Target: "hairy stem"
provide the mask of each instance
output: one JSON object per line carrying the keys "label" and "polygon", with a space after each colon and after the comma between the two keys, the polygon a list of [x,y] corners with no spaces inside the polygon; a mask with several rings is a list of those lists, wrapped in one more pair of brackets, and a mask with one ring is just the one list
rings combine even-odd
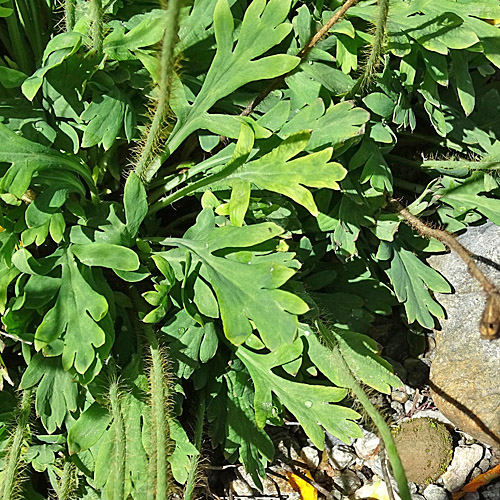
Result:
{"label": "hairy stem", "polygon": [[77,0],[66,0],[65,3],[65,10],[66,30],[67,32],[72,31],[74,27],[75,23],[75,1]]}
{"label": "hairy stem", "polygon": [[358,90],[362,91],[368,87],[371,80],[380,61],[380,58],[383,52],[383,47],[386,31],[386,27],[389,9],[389,0],[378,0],[378,11],[375,25],[376,27],[372,47],[362,75],[359,79],[352,92],[351,95]]}
{"label": "hairy stem", "polygon": [[479,268],[474,260],[475,256],[461,244],[457,240],[453,235],[444,230],[436,229],[430,227],[415,216],[396,199],[389,199],[389,206],[396,212],[413,228],[422,236],[429,239],[434,238],[442,242],[450,249],[456,252],[461,259],[466,263],[468,272],[471,276],[479,282],[487,296],[486,302],[481,319],[479,327],[480,334],[484,339],[491,340],[496,339],[500,337],[500,291],[493,282],[489,280]]}
{"label": "hairy stem", "polygon": [[90,17],[92,21],[92,35],[93,47],[98,54],[102,53],[104,34],[103,12],[102,7],[102,0],[90,0]]}
{"label": "hairy stem", "polygon": [[346,384],[347,388],[351,390],[375,425],[384,443],[385,449],[392,467],[394,477],[397,483],[400,495],[403,500],[411,500],[411,495],[408,486],[407,479],[398,454],[392,434],[382,415],[378,411],[376,407],[372,404],[368,396],[352,372],[339,350],[334,336],[328,328],[319,320],[317,324],[319,332],[324,343],[333,353],[335,365],[341,372]]}
{"label": "hairy stem", "polygon": [[110,409],[113,421],[112,427],[113,437],[113,461],[110,465],[110,471],[112,490],[109,500],[123,500],[124,496],[125,470],[126,453],[125,446],[126,436],[121,407],[119,383],[115,376],[110,385],[109,393]]}
{"label": "hairy stem", "polygon": [[149,182],[155,174],[160,165],[155,164],[151,164],[151,158],[158,140],[165,117],[170,96],[172,78],[174,70],[173,59],[174,48],[177,38],[178,24],[181,0],[170,0],[167,8],[165,19],[165,32],[162,44],[161,59],[160,81],[159,83],[160,95],[154,116],[146,138],[145,144],[135,168],[135,173],[145,182]]}
{"label": "hairy stem", "polygon": [[476,264],[470,251],[460,244],[454,236],[445,230],[431,228],[417,217],[412,214],[396,199],[389,199],[389,206],[402,217],[403,217],[407,224],[413,228],[422,236],[428,239],[434,238],[444,243],[447,247],[456,252],[459,256],[467,265],[469,274],[479,282],[484,290],[487,294],[498,293],[498,289],[483,273]]}
{"label": "hairy stem", "polygon": [[168,388],[166,368],[166,362],[156,336],[151,328],[146,327],[146,331],[151,361],[151,366],[149,372],[150,396],[150,407],[151,417],[150,421],[151,435],[151,453],[148,465],[149,498],[157,500],[167,500],[171,488],[170,481],[170,470],[168,462],[168,457],[170,448],[169,429],[168,421],[169,417],[168,410]]}
{"label": "hairy stem", "polygon": [[63,472],[60,479],[57,494],[57,500],[69,500],[74,492],[76,484],[75,483],[75,467],[73,463],[69,461],[65,461],[63,468]]}
{"label": "hairy stem", "polygon": [[202,390],[196,416],[196,423],[194,440],[194,444],[199,453],[192,457],[189,473],[185,488],[183,499],[186,500],[191,500],[193,497],[194,490],[196,483],[198,471],[198,467],[201,454],[202,439],[206,405],[205,396],[205,392]]}
{"label": "hairy stem", "polygon": [[32,399],[32,389],[23,390],[21,401],[17,412],[16,425],[13,435],[12,435],[5,469],[3,473],[3,481],[0,487],[0,500],[12,500],[14,499],[22,481],[22,478],[19,470],[22,461],[21,456],[21,452],[24,441],[28,438],[29,434],[28,424],[31,411]]}

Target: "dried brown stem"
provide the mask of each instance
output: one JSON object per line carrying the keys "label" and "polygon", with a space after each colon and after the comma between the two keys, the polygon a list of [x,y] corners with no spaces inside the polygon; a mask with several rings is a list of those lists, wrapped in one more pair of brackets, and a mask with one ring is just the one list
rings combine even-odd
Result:
{"label": "dried brown stem", "polygon": [[416,230],[420,235],[429,239],[434,238],[442,242],[450,249],[456,252],[465,263],[470,275],[479,282],[487,296],[486,304],[480,324],[480,330],[482,337],[490,340],[497,338],[500,334],[500,292],[494,283],[489,280],[479,268],[474,260],[473,254],[457,241],[455,237],[447,231],[439,229],[431,228],[417,217],[412,214],[396,199],[389,199],[389,206],[402,217],[404,218],[406,223]]}
{"label": "dried brown stem", "polygon": [[[324,26],[320,29],[317,32],[303,48],[298,52],[297,56],[303,61],[309,53],[334,24],[336,24],[343,17],[347,10],[357,2],[357,0],[346,0],[346,1]],[[240,116],[249,116],[253,111],[269,94],[271,92],[279,87],[283,81],[289,74],[288,72],[287,74],[274,78],[262,92],[240,113]]]}

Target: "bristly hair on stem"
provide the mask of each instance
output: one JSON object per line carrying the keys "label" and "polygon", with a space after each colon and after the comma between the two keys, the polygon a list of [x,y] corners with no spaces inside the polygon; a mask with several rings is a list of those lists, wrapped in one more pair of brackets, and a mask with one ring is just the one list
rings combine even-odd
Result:
{"label": "bristly hair on stem", "polygon": [[33,390],[27,389],[22,392],[21,399],[17,413],[15,428],[10,438],[7,450],[6,466],[2,474],[2,480],[0,484],[0,500],[14,500],[17,496],[21,487],[23,479],[23,475],[21,472],[23,463],[22,454],[22,449],[26,441],[30,436],[30,431],[28,425],[31,412]]}
{"label": "bristly hair on stem", "polygon": [[378,0],[378,7],[373,42],[361,76],[358,79],[354,86],[348,94],[349,97],[353,97],[359,92],[363,93],[369,86],[380,62],[383,51],[386,32],[386,28],[389,10],[389,0]]}
{"label": "bristly hair on stem", "polygon": [[103,46],[104,32],[103,11],[102,6],[102,0],[90,0],[90,16],[92,23],[91,31],[92,37],[93,47],[98,54],[102,53]]}
{"label": "bristly hair on stem", "polygon": [[75,23],[75,4],[76,0],[65,0],[65,13],[66,31],[68,32],[73,30]]}
{"label": "bristly hair on stem", "polygon": [[177,41],[177,37],[181,0],[169,0],[165,16],[165,30],[162,45],[160,64],[159,96],[152,122],[148,130],[142,150],[134,168],[134,172],[146,183],[150,181],[161,165],[151,163],[152,158],[160,137],[168,107],[174,71],[174,49]]}
{"label": "bristly hair on stem", "polygon": [[170,384],[168,366],[168,360],[164,351],[160,345],[154,331],[146,325],[146,335],[149,346],[150,366],[148,373],[150,392],[150,401],[149,405],[150,417],[149,427],[150,431],[150,447],[148,465],[148,500],[167,500],[172,490],[171,472],[168,460],[173,448],[170,437],[170,430],[169,421],[171,417],[170,412]]}

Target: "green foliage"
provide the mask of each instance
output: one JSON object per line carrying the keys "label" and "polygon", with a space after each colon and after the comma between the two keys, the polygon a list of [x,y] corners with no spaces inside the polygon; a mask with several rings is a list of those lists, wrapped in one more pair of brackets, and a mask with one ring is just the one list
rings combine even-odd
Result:
{"label": "green foliage", "polygon": [[[345,441],[361,435],[357,413],[349,407],[348,390],[361,400],[387,441],[387,430],[359,383],[384,393],[401,384],[370,335],[400,308],[406,312],[406,327],[431,329],[445,314],[433,294],[451,292],[447,281],[424,262],[427,254],[444,251],[443,245],[414,235],[387,206],[388,197],[398,197],[413,213],[455,232],[489,218],[499,225],[500,88],[495,74],[500,65],[500,31],[486,20],[500,19],[497,0],[459,1],[395,0],[390,2],[359,0],[302,58],[300,50],[335,13],[332,2],[284,0],[197,0],[190,2],[124,1],[66,0],[64,12],[45,0],[21,1],[12,10],[10,2],[0,2],[0,302],[2,318],[0,372],[0,498],[50,498],[52,488],[59,498],[167,499],[178,485],[185,485],[187,499],[194,497],[204,432],[230,463],[242,463],[259,486],[275,453],[268,430],[292,414],[316,447],[324,445],[324,429]],[[319,335],[311,326],[320,318],[328,318],[329,328]],[[36,418],[27,430],[33,392]],[[18,412],[15,389],[22,389],[22,409]],[[46,481],[30,482],[33,470]],[[402,492],[405,479],[395,465]]]}

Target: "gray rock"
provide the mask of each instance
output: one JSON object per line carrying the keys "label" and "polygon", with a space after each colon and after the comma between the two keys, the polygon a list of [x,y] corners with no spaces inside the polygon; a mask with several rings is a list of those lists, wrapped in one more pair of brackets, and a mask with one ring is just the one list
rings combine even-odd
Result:
{"label": "gray rock", "polygon": [[353,471],[349,470],[345,470],[337,477],[333,478],[333,482],[343,491],[345,495],[351,495],[358,490],[361,486],[361,481]]}
{"label": "gray rock", "polygon": [[426,500],[446,500],[448,499],[448,495],[445,489],[436,485],[432,484],[428,486],[427,486],[424,491],[423,493]]}
{"label": "gray rock", "polygon": [[349,448],[345,446],[337,446],[332,449],[329,454],[330,460],[331,465],[336,469],[342,470],[350,466],[354,462],[356,458],[354,454],[352,453],[351,448]]}
{"label": "gray rock", "polygon": [[482,500],[498,500],[500,497],[500,483],[497,482],[486,487],[485,491],[482,491]]}
{"label": "gray rock", "polygon": [[318,449],[314,447],[303,447],[300,453],[301,458],[307,465],[310,469],[316,469],[320,462],[320,458]]}
{"label": "gray rock", "polygon": [[[479,493],[475,492],[468,492],[463,498],[463,500],[481,500],[481,497]],[[491,500],[496,500],[499,498],[497,497]]]}
{"label": "gray rock", "polygon": [[443,483],[446,489],[451,492],[458,491],[465,483],[470,473],[483,456],[484,451],[483,447],[475,443],[474,445],[465,447],[459,447],[455,448],[452,462],[442,477]]}
{"label": "gray rock", "polygon": [[[444,275],[452,283],[454,294],[435,294],[446,311],[447,319],[442,321],[442,331],[436,332],[436,351],[430,374],[431,386],[434,402],[441,412],[459,428],[479,440],[497,447],[500,446],[500,419],[498,419],[498,409],[500,405],[500,385],[497,380],[500,369],[500,340],[489,341],[481,339],[478,327],[485,301],[485,296],[479,283],[468,275],[466,264],[453,251],[449,254],[436,256],[429,259],[429,264]],[[500,264],[500,228],[491,222],[479,227],[472,227],[457,239],[473,253]],[[500,271],[480,262],[479,267],[496,283],[500,286]]]}
{"label": "gray rock", "polygon": [[380,441],[377,435],[368,431],[363,438],[356,439],[354,443],[354,448],[359,458],[364,460],[368,460],[378,454],[379,450]]}
{"label": "gray rock", "polygon": [[417,493],[413,493],[415,494],[411,494],[411,499],[414,500],[425,500],[425,497]]}

